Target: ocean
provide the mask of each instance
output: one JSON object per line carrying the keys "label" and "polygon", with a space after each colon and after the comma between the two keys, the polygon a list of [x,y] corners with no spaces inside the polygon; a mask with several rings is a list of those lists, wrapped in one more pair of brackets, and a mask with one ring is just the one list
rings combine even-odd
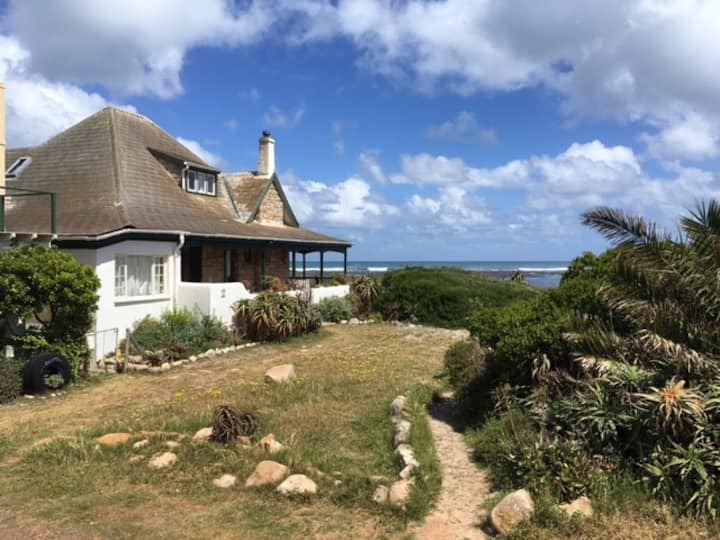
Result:
{"label": "ocean", "polygon": [[[409,266],[434,267],[456,267],[484,273],[490,276],[501,279],[509,279],[515,272],[520,271],[528,283],[539,288],[550,288],[557,287],[563,274],[569,265],[569,261],[348,261],[348,274],[380,274],[392,270]],[[325,262],[325,272],[330,273],[343,271],[342,261],[332,260]],[[307,272],[319,272],[319,262],[307,260]]]}

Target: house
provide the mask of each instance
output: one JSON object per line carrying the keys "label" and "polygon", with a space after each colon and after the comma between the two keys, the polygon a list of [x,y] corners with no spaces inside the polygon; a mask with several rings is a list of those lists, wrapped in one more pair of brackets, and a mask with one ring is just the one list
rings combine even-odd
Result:
{"label": "house", "polygon": [[101,284],[95,331],[97,356],[111,352],[128,327],[147,315],[158,316],[167,309],[184,306],[196,313],[213,314],[227,323],[231,322],[231,304],[259,290],[265,277],[299,278],[297,254],[302,256],[302,278],[307,253],[318,252],[323,260],[325,252],[343,252],[346,265],[350,242],[301,228],[275,172],[275,142],[268,131],[259,140],[258,171],[225,174],[204,161],[146,117],[109,106],[36,147],[10,149],[5,152],[7,166],[4,187],[0,186],[0,243],[49,242],[95,269]]}

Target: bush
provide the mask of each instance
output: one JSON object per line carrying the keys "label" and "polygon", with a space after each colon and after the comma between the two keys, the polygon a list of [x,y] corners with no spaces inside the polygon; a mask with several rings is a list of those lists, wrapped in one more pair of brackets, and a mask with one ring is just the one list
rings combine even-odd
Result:
{"label": "bush", "polygon": [[17,317],[38,323],[28,328],[25,334],[13,336],[10,342],[24,358],[45,350],[57,350],[67,357],[75,374],[87,368],[89,353],[85,336],[90,331],[97,306],[100,283],[92,268],[78,262],[71,256],[55,249],[32,245],[0,252],[0,318]]}
{"label": "bush", "polygon": [[351,306],[352,313],[359,318],[366,318],[371,313],[375,311],[379,290],[379,284],[375,278],[368,276],[364,276],[355,279],[351,282],[349,299]]}
{"label": "bush", "polygon": [[22,391],[22,381],[21,370],[17,363],[10,359],[0,356],[0,404],[12,401],[21,395]]}
{"label": "bush", "polygon": [[285,292],[289,290],[288,284],[280,278],[275,276],[266,276],[262,281],[261,286],[261,290],[265,292]]}
{"label": "bush", "polygon": [[336,297],[330,297],[321,300],[317,305],[322,320],[328,322],[338,322],[342,320],[349,320],[352,316],[350,307],[346,298]]}
{"label": "bush", "polygon": [[307,301],[294,296],[275,293],[261,293],[253,299],[239,302],[235,307],[235,324],[237,332],[241,335],[253,341],[283,341],[291,337],[315,331],[320,327],[321,319],[319,310]]}
{"label": "bush", "polygon": [[457,387],[466,379],[468,370],[472,369],[473,373],[484,365],[486,351],[481,348],[475,340],[467,340],[454,343],[446,352],[444,361],[445,369],[448,375],[450,386]]}

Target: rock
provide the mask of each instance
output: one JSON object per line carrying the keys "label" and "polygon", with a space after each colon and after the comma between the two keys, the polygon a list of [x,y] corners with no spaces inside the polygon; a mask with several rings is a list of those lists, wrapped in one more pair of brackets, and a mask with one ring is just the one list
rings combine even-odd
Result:
{"label": "rock", "polygon": [[275,454],[284,450],[285,447],[279,442],[275,439],[273,434],[269,434],[261,439],[258,443],[258,447],[262,449],[265,452],[271,454]]}
{"label": "rock", "polygon": [[275,485],[282,481],[288,474],[288,468],[284,465],[274,461],[266,460],[259,462],[253,473],[245,480],[245,487],[258,487],[268,485]]}
{"label": "rock", "polygon": [[120,432],[118,433],[109,433],[102,436],[96,439],[97,443],[101,445],[106,446],[112,447],[121,445],[127,443],[132,437],[131,433]]}
{"label": "rock", "polygon": [[240,436],[236,438],[236,443],[242,446],[247,447],[251,445],[251,441],[252,441],[251,437],[247,436]]}
{"label": "rock", "polygon": [[196,432],[192,439],[193,442],[207,442],[210,438],[212,434],[212,427],[208,427],[200,429]]}
{"label": "rock", "polygon": [[391,403],[390,408],[390,412],[392,416],[400,416],[403,412],[406,407],[407,403],[407,397],[400,395],[395,398]]}
{"label": "rock", "polygon": [[148,372],[154,374],[158,374],[163,370],[158,366],[153,366],[155,367],[150,367],[148,368]]}
{"label": "rock", "polygon": [[173,368],[183,366],[186,362],[186,360],[182,359],[178,360],[170,363]]}
{"label": "rock", "polygon": [[206,356],[204,357],[212,357],[216,356],[216,353],[214,349],[210,349],[206,351],[205,351],[204,355]]}
{"label": "rock", "polygon": [[395,429],[394,444],[396,447],[401,444],[409,442],[410,438],[411,423],[406,420],[399,420],[395,425]]}
{"label": "rock", "polygon": [[317,491],[317,487],[316,483],[306,476],[301,474],[295,474],[290,476],[279,485],[276,489],[277,492],[286,495],[306,495],[315,494]]}
{"label": "rock", "polygon": [[161,371],[167,371],[171,369],[171,366],[169,362],[163,362],[160,366]]}
{"label": "rock", "polygon": [[153,469],[162,469],[169,468],[177,462],[177,455],[171,452],[163,452],[165,453],[157,454],[152,457],[148,463],[148,466]]}
{"label": "rock", "polygon": [[178,448],[180,445],[180,443],[176,441],[166,441],[165,444],[166,447],[172,450]]}
{"label": "rock", "polygon": [[35,396],[30,394],[25,394],[23,397],[26,399],[31,399],[29,400],[35,399]]}
{"label": "rock", "polygon": [[236,476],[229,474],[224,474],[221,476],[213,480],[213,485],[219,488],[226,489],[235,486],[237,481]]}
{"label": "rock", "polygon": [[417,467],[419,464],[414,455],[414,451],[410,445],[406,444],[401,444],[396,448],[395,452],[399,459],[402,469],[410,465]]}
{"label": "rock", "polygon": [[145,439],[138,441],[133,444],[132,447],[134,450],[138,450],[148,445],[149,444],[149,440],[148,439]]}
{"label": "rock", "polygon": [[358,318],[354,317],[348,321],[348,324],[352,325],[356,325],[361,323],[360,322]]}
{"label": "rock", "polygon": [[341,320],[338,322],[342,325],[348,324],[348,321],[346,320]]}
{"label": "rock", "polygon": [[406,480],[410,479],[415,472],[415,471],[418,467],[418,465],[414,464],[411,463],[406,466],[400,471],[399,475],[401,479]]}
{"label": "rock", "polygon": [[266,383],[282,383],[297,378],[293,364],[283,364],[285,365],[280,365],[270,368],[265,374],[264,379]]}
{"label": "rock", "polygon": [[490,522],[493,528],[500,534],[508,534],[521,522],[531,517],[534,512],[534,504],[531,496],[527,490],[523,489],[512,492],[504,497],[492,510],[490,514]]}
{"label": "rock", "polygon": [[191,355],[188,360],[192,363],[195,363],[197,360],[198,359],[196,355]]}
{"label": "rock", "polygon": [[146,456],[142,455],[134,455],[129,459],[130,463],[138,463],[144,460]]}
{"label": "rock", "polygon": [[576,514],[576,513],[588,518],[593,516],[593,509],[591,500],[587,496],[582,496],[569,503],[559,505],[559,508],[569,516]]}
{"label": "rock", "polygon": [[404,509],[409,498],[412,485],[412,482],[408,480],[400,480],[393,483],[389,489],[388,498],[388,502],[393,506]]}
{"label": "rock", "polygon": [[375,491],[372,498],[373,501],[378,504],[385,504],[388,502],[389,490],[386,486],[380,485]]}
{"label": "rock", "polygon": [[141,363],[129,363],[126,369],[131,372],[144,372],[148,371],[151,367],[147,364]]}
{"label": "rock", "polygon": [[370,475],[368,478],[370,481],[375,483],[386,482],[388,481],[388,478],[382,475]]}

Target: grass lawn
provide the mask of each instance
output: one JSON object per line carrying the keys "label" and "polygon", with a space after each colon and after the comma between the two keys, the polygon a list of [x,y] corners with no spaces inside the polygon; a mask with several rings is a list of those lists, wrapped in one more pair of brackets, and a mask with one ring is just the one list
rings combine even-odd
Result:
{"label": "grass lawn", "polygon": [[[403,537],[408,516],[400,512],[378,507],[370,501],[376,485],[367,477],[380,474],[394,480],[398,470],[391,451],[392,429],[387,408],[394,395],[412,390],[426,400],[430,392],[419,385],[433,384],[444,353],[455,337],[448,331],[380,325],[327,327],[315,335],[282,344],[264,345],[155,376],[143,375],[112,376],[97,384],[74,388],[62,398],[23,400],[0,408],[0,529],[2,538],[388,538]],[[214,406],[227,402],[255,412],[259,419],[259,436],[272,432],[289,449],[273,458],[288,465],[292,473],[305,473],[318,483],[318,495],[310,500],[286,499],[268,490],[249,490],[240,486],[263,457],[254,449],[189,442],[196,429],[210,425]],[[162,436],[137,452],[129,444],[116,448],[96,448],[95,437],[110,432],[177,431],[189,436],[177,450],[178,464],[166,471],[151,471],[145,462],[131,463],[130,458],[139,453],[147,456],[165,450]],[[420,489],[407,514],[421,516],[439,486],[439,475],[427,427],[420,424],[413,436],[427,476],[419,479]],[[279,363],[294,363],[299,380],[285,385],[263,384],[264,370]],[[216,489],[210,482],[223,473],[236,474],[239,486],[227,490]],[[45,437],[68,437],[36,448],[32,444]]]}

